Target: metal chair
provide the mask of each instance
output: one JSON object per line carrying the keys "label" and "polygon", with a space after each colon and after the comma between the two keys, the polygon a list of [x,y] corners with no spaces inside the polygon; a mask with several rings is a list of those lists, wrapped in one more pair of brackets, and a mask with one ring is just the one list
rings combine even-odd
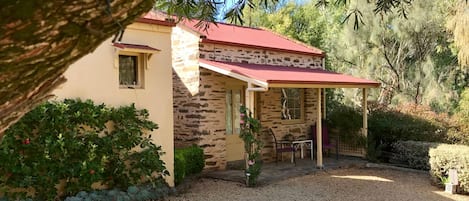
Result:
{"label": "metal chair", "polygon": [[[278,163],[278,158],[279,154],[286,153],[292,153],[292,159],[295,164],[296,164],[295,155],[296,149],[292,146],[291,142],[290,144],[284,143],[277,141],[277,139],[273,130],[271,129],[273,128],[269,128],[269,131],[272,136],[274,140],[274,148],[276,152],[276,163]],[[286,145],[288,146],[285,146]]]}
{"label": "metal chair", "polygon": [[[336,154],[336,158],[338,161],[339,153],[339,138],[338,136],[334,137],[329,136],[329,134],[327,124],[325,120],[322,120],[322,145],[323,151],[327,151],[328,155],[329,155],[331,150],[334,149]],[[316,137],[316,124],[311,126],[312,132],[311,131],[312,138],[314,143],[317,144]]]}

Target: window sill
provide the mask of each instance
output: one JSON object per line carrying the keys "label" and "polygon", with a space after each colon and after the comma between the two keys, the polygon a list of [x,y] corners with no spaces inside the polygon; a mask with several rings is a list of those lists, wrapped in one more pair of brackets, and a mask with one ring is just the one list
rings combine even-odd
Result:
{"label": "window sill", "polygon": [[282,124],[287,125],[299,124],[303,124],[306,122],[302,119],[298,119],[296,120],[281,120],[282,122]]}
{"label": "window sill", "polygon": [[118,89],[145,89],[143,87],[139,86],[135,86],[129,85],[131,86],[122,85],[118,87],[120,88]]}

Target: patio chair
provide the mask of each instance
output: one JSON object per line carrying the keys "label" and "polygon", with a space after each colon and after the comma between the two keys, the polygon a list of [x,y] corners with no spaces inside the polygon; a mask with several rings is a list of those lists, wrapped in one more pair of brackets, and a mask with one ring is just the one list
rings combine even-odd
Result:
{"label": "patio chair", "polygon": [[279,154],[286,153],[291,153],[293,158],[292,159],[296,166],[295,154],[296,150],[292,145],[293,144],[283,143],[278,141],[272,128],[269,128],[269,131],[273,138],[274,142],[274,146],[276,158],[276,163],[278,163]]}
{"label": "patio chair", "polygon": [[[322,144],[323,152],[327,152],[328,156],[329,155],[331,150],[334,149],[336,154],[336,160],[338,160],[339,154],[339,136],[329,136],[329,133],[326,121],[324,120],[322,120]],[[316,144],[317,144],[316,137],[316,124],[311,126],[312,131],[311,133],[313,142],[315,146],[313,147],[317,147]]]}

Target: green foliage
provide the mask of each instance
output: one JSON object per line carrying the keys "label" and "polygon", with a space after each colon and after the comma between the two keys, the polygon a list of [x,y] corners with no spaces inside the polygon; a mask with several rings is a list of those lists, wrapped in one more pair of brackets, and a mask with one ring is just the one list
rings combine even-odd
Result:
{"label": "green foliage", "polygon": [[456,169],[458,176],[458,182],[461,190],[467,193],[469,192],[469,146],[461,145],[451,145],[443,144],[445,145],[440,145],[435,148],[431,148],[429,152],[430,160],[430,172],[432,179],[435,183],[441,182],[441,178],[448,177],[449,169]]}
{"label": "green foliage", "polygon": [[182,151],[178,151],[178,149],[175,149],[174,156],[174,176],[175,184],[177,185],[179,184],[185,179],[186,175],[186,164],[184,155]]}
{"label": "green foliage", "polygon": [[182,148],[176,148],[174,153],[175,155],[174,167],[175,181],[176,184],[180,184],[186,176],[199,173],[202,171],[205,165],[205,161],[203,149],[195,145],[191,145],[193,146]]}
{"label": "green foliage", "polygon": [[170,188],[161,180],[155,185],[133,186],[128,187],[126,191],[122,191],[118,189],[105,190],[85,192],[85,191],[78,192],[76,195],[67,197],[64,201],[88,201],[92,200],[107,201],[141,201],[156,200],[160,200],[170,194],[174,193],[174,189]]}
{"label": "green foliage", "polygon": [[436,143],[417,141],[399,141],[392,144],[393,153],[391,157],[390,162],[395,163],[402,164],[411,168],[415,169],[428,170],[430,169],[429,158],[429,150],[438,146],[440,143]]}
{"label": "green foliage", "polygon": [[[365,147],[366,143],[366,139],[360,131],[363,124],[363,120],[361,112],[356,108],[351,107],[340,103],[336,101],[329,101],[328,104],[327,115],[327,119],[329,122],[330,132],[340,136],[340,141],[353,146]],[[343,120],[346,119],[346,121]]]}
{"label": "green foliage", "polygon": [[[444,125],[442,121],[437,121],[437,119],[429,120],[432,117],[424,117],[427,113],[428,109],[418,109],[405,111],[405,106],[401,106],[402,111],[387,109],[378,109],[371,112],[369,116],[368,127],[368,151],[367,149],[368,158],[372,160],[380,160],[387,161],[389,156],[385,153],[392,151],[392,144],[398,141],[418,141],[441,142],[446,142],[445,133],[446,135],[446,125]],[[407,106],[411,108],[418,106]]]}
{"label": "green foliage", "polygon": [[[336,59],[332,62],[336,70],[381,81],[383,85],[380,93],[371,91],[371,95],[383,105],[398,105],[410,102],[417,104],[430,104],[444,108],[447,112],[449,107],[453,107],[452,101],[457,98],[457,93],[452,93],[453,88],[461,84],[462,80],[456,78],[465,72],[459,71],[456,56],[451,50],[450,37],[444,28],[449,2],[417,0],[413,2],[406,19],[394,14],[385,15],[381,19],[375,17],[372,6],[360,3],[356,4],[362,11],[367,23],[358,31],[349,25],[344,26],[338,40],[332,41],[335,50],[332,56]],[[350,94],[346,98],[357,100],[356,94]],[[356,8],[352,4],[350,8]]]}
{"label": "green foliage", "polygon": [[458,144],[462,144],[469,145],[469,88],[466,88],[461,94],[461,98],[459,101],[456,113],[452,118],[450,130],[449,128],[447,135],[448,142]]}
{"label": "green foliage", "polygon": [[[33,198],[40,200],[53,200],[58,198],[57,184],[64,182],[63,196],[74,195],[80,191],[90,191],[93,183],[100,183],[110,188],[121,188],[146,182],[155,183],[160,177],[168,174],[163,161],[159,158],[163,153],[160,146],[155,145],[147,133],[157,128],[156,124],[148,120],[148,110],[137,110],[134,105],[111,108],[104,105],[96,105],[91,101],[71,100],[67,99],[62,102],[49,102],[41,105],[27,114],[18,122],[7,130],[0,145],[0,159],[3,163],[0,167],[1,187],[6,196],[13,198],[26,197],[26,190],[33,190]],[[17,188],[24,189],[18,193],[9,190]]]}
{"label": "green foliage", "polygon": [[241,121],[240,119],[241,128],[240,137],[244,142],[245,153],[247,154],[246,184],[249,186],[255,186],[257,183],[257,179],[261,172],[262,162],[261,155],[261,151],[263,146],[262,142],[259,138],[259,134],[261,126],[260,121],[252,117],[252,112],[244,106],[241,106],[240,111]]}
{"label": "green foliage", "polygon": [[461,97],[458,105],[458,109],[457,113],[460,118],[460,119],[462,122],[463,123],[469,124],[469,88],[465,88],[461,95]]}

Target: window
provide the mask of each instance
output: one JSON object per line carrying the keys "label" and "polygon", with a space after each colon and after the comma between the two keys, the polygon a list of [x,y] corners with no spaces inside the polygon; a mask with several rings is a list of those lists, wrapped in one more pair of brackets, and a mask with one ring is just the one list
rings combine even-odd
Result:
{"label": "window", "polygon": [[226,114],[225,112],[226,118],[226,134],[239,134],[240,132],[240,109],[242,98],[242,90],[240,89],[227,89],[226,92]]}
{"label": "window", "polygon": [[303,91],[302,89],[294,88],[282,88],[281,91],[281,119],[284,120],[290,120],[293,122],[301,122],[303,119],[303,111],[304,113],[303,104]]}
{"label": "window", "polygon": [[139,53],[120,53],[119,56],[119,84],[121,88],[143,88],[143,73],[144,69],[143,66],[144,62],[143,61],[143,55]]}

